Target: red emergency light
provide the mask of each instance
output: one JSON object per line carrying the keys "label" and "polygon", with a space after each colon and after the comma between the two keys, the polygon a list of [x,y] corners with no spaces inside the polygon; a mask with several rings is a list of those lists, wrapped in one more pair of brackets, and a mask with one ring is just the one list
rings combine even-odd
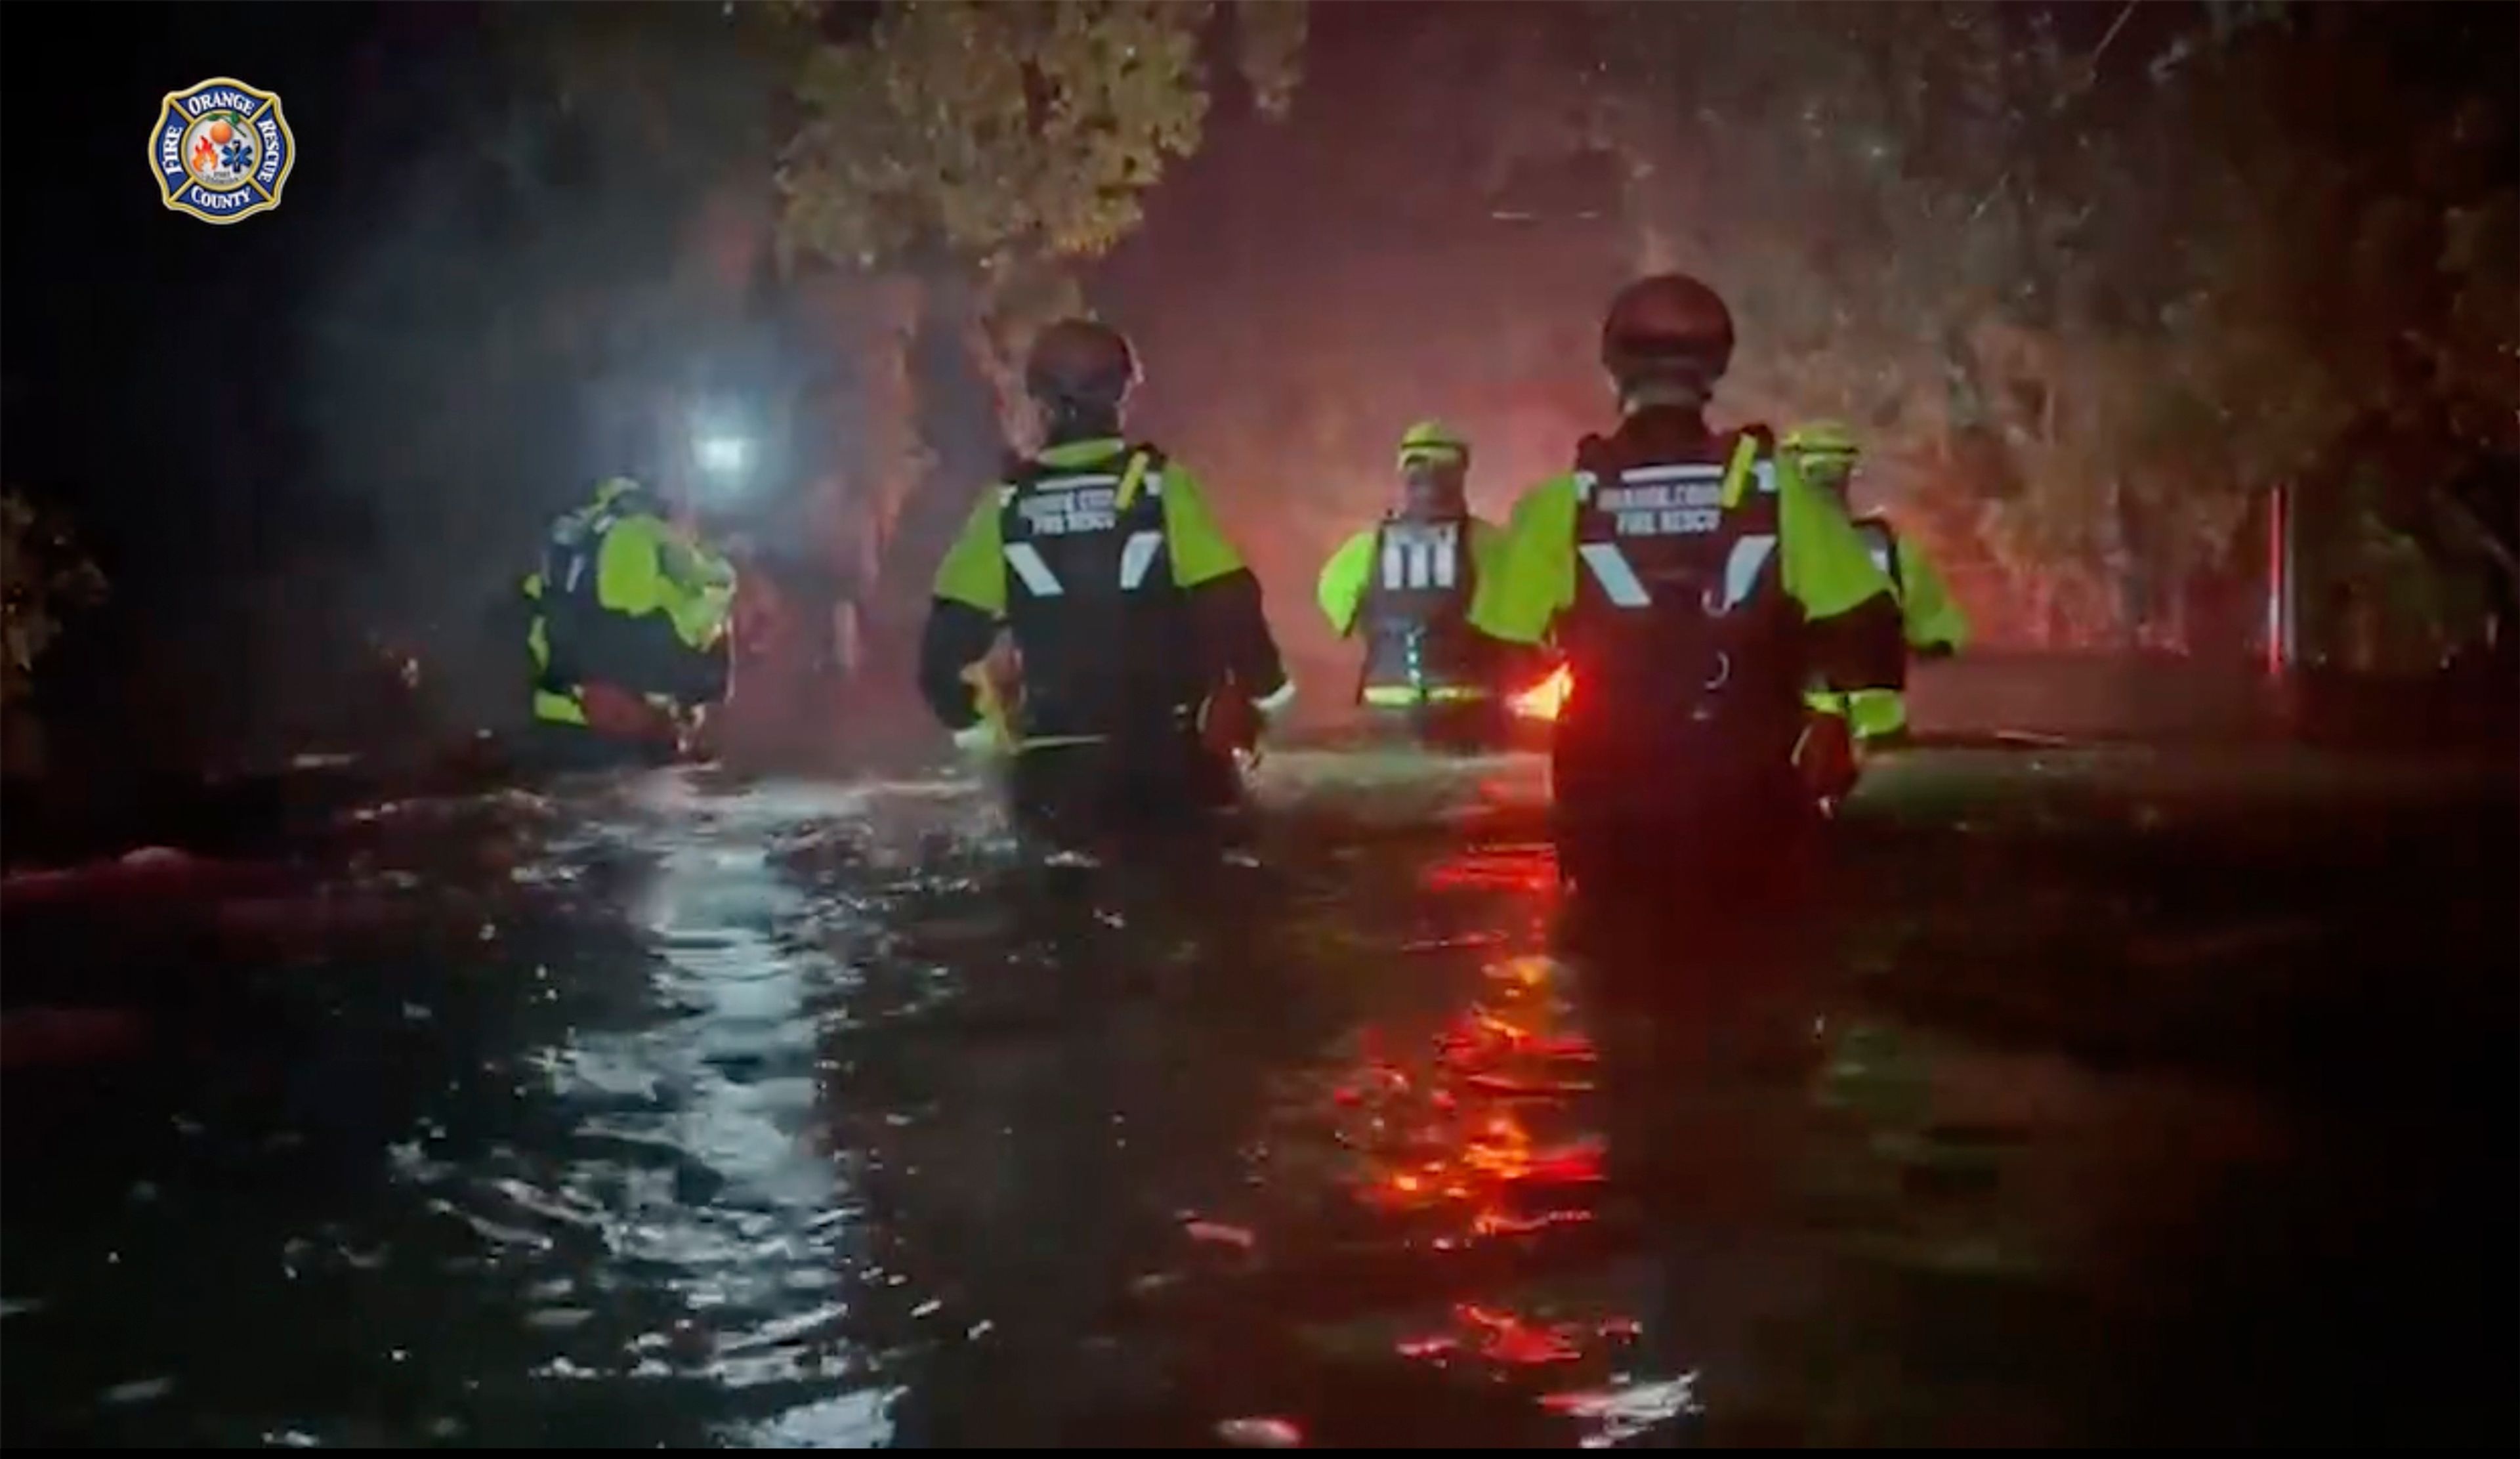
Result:
{"label": "red emergency light", "polygon": [[1517,717],[1552,722],[1559,717],[1572,687],[1571,668],[1561,664],[1538,684],[1511,697],[1508,704]]}

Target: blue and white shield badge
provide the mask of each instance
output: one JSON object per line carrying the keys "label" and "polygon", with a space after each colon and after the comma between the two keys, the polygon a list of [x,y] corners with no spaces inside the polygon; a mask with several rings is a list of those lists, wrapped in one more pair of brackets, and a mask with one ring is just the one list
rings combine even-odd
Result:
{"label": "blue and white shield badge", "polygon": [[165,206],[214,224],[230,223],[280,205],[282,188],[293,164],[294,143],[277,95],[220,76],[165,97],[151,145],[151,157]]}

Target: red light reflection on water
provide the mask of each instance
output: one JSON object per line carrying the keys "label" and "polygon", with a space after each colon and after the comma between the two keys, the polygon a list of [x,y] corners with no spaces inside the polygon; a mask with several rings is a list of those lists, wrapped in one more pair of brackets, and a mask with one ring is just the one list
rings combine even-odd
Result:
{"label": "red light reflection on water", "polygon": [[1441,1363],[1468,1356],[1521,1368],[1579,1362],[1600,1343],[1633,1341],[1642,1330],[1633,1318],[1618,1316],[1593,1321],[1540,1321],[1489,1303],[1463,1302],[1453,1306],[1451,1330],[1403,1340],[1394,1345],[1403,1356]]}
{"label": "red light reflection on water", "polygon": [[[1395,1050],[1378,1031],[1366,1036],[1358,1065],[1332,1093],[1331,1110],[1344,1144],[1363,1158],[1351,1194],[1363,1207],[1401,1223],[1413,1245],[1452,1253],[1496,1240],[1549,1241],[1552,1231],[1594,1221],[1590,1192],[1603,1180],[1603,1146],[1598,1135],[1568,1126],[1578,1099],[1593,1091],[1597,1049],[1557,987],[1555,964],[1534,956],[1492,965],[1482,993],[1414,1050]],[[1442,1363],[1466,1360],[1518,1367],[1566,1364],[1598,1354],[1606,1339],[1634,1337],[1638,1324],[1629,1316],[1564,1322],[1517,1311],[1494,1296],[1455,1305],[1445,1330],[1404,1338],[1395,1347],[1406,1358]]]}
{"label": "red light reflection on water", "polygon": [[1553,848],[1545,843],[1469,846],[1428,868],[1421,881],[1426,889],[1436,891],[1493,890],[1525,892],[1542,895],[1553,894],[1558,886],[1558,870]]}
{"label": "red light reflection on water", "polygon": [[1348,1142],[1366,1153],[1374,1175],[1360,1185],[1359,1199],[1377,1209],[1417,1212],[1458,1208],[1463,1238],[1525,1232],[1590,1220],[1590,1210],[1541,1206],[1550,1189],[1592,1185],[1601,1178],[1601,1145],[1589,1134],[1547,1144],[1533,1134],[1526,1116],[1589,1091],[1595,1049],[1581,1030],[1553,1026],[1562,1012],[1548,986],[1550,965],[1543,959],[1516,959],[1490,970],[1491,997],[1465,1009],[1434,1036],[1414,1071],[1375,1052],[1380,1040],[1369,1039],[1368,1064],[1333,1096],[1340,1106],[1366,1117]]}

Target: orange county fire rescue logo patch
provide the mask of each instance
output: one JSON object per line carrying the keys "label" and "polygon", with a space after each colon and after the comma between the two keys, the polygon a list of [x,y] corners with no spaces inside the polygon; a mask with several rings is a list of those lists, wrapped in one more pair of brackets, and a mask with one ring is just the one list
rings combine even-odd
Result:
{"label": "orange county fire rescue logo patch", "polygon": [[221,76],[165,96],[152,140],[151,157],[165,206],[214,224],[225,224],[276,207],[294,160],[294,142],[277,95]]}

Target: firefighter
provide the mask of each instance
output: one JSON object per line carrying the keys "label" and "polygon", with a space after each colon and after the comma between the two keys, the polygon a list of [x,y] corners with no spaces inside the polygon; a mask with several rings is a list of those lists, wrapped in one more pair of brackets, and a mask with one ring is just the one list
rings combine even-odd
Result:
{"label": "firefighter", "polygon": [[1553,638],[1571,669],[1571,687],[1552,737],[1552,792],[1561,875],[1584,890],[1631,874],[1664,887],[1676,874],[1705,891],[1730,876],[1799,865],[1821,798],[1841,793],[1854,764],[1842,721],[1804,722],[1803,691],[1816,679],[1834,691],[1901,687],[1904,661],[1890,587],[1838,504],[1801,480],[1762,428],[1715,433],[1704,418],[1713,388],[1728,368],[1735,338],[1728,307],[1695,279],[1669,273],[1635,281],[1614,297],[1600,334],[1600,355],[1623,411],[1618,429],[1578,445],[1573,470],[1529,491],[1511,513],[1503,561],[1478,585],[1469,621],[1508,644],[1538,646]]}
{"label": "firefighter", "polygon": [[[1900,605],[1906,643],[1912,656],[1930,659],[1950,656],[1963,645],[1968,631],[1965,616],[1951,597],[1940,575],[1913,541],[1900,535],[1885,518],[1876,514],[1853,520],[1875,565],[1883,570]],[[1859,464],[1860,448],[1850,429],[1835,421],[1817,421],[1795,428],[1780,444],[1804,480],[1851,508],[1850,488]],[[1818,687],[1807,698],[1814,713],[1843,716],[1859,746],[1868,749],[1891,743],[1904,736],[1908,723],[1904,695],[1894,690],[1874,689],[1842,696]]]}
{"label": "firefighter", "polygon": [[531,611],[527,648],[533,670],[532,713],[542,757],[561,769],[670,763],[691,744],[708,707],[724,701],[729,691],[732,656],[729,630],[738,578],[730,563],[670,517],[662,501],[631,479],[615,477],[600,483],[591,501],[554,521],[539,569],[522,583]]}
{"label": "firefighter", "polygon": [[[1069,846],[1116,832],[1179,824],[1239,800],[1238,754],[1253,749],[1263,723],[1283,713],[1295,693],[1263,614],[1260,584],[1211,516],[1197,479],[1155,446],[1123,434],[1123,404],[1142,377],[1130,342],[1105,325],[1073,318],[1048,326],[1031,346],[1024,376],[1046,441],[1037,455],[1015,460],[978,503],[937,571],[919,673],[924,699],[967,752],[1011,752],[1011,794],[1019,824]],[[997,653],[1002,629],[1012,640],[1012,655]],[[983,664],[1012,663],[994,675]]]}
{"label": "firefighter", "polygon": [[1348,539],[1325,566],[1317,585],[1321,609],[1341,638],[1360,631],[1367,641],[1356,697],[1372,715],[1400,720],[1417,737],[1437,745],[1478,749],[1498,743],[1505,727],[1494,643],[1469,629],[1466,614],[1476,581],[1487,570],[1504,535],[1498,527],[1470,513],[1464,491],[1471,451],[1466,440],[1441,421],[1428,420],[1410,427],[1400,443],[1396,462],[1404,482],[1404,500],[1380,524]]}

